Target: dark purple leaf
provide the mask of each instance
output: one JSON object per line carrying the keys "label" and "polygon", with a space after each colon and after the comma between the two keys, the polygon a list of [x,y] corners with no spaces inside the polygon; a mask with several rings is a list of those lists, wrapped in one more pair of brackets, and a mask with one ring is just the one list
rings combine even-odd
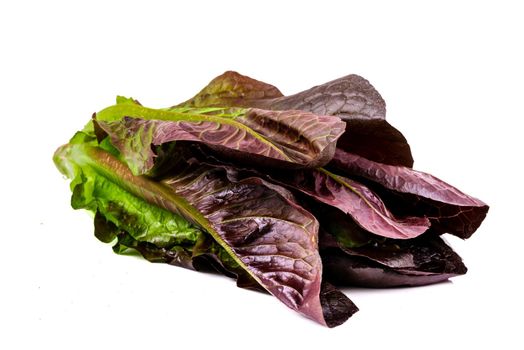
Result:
{"label": "dark purple leaf", "polygon": [[203,216],[201,220],[205,220],[208,232],[215,232],[238,260],[239,265],[244,267],[259,283],[289,307],[321,323],[325,323],[323,317],[319,299],[321,274],[321,264],[317,249],[317,237],[318,223],[314,217],[291,200],[292,196],[288,191],[275,185],[271,185],[258,178],[247,178],[237,182],[231,182],[230,178],[235,178],[235,169],[226,167],[216,168],[200,163],[193,158],[184,165],[182,161],[183,170],[175,172],[175,176],[162,180],[162,183],[184,199]]}
{"label": "dark purple leaf", "polygon": [[271,178],[283,185],[300,191],[316,200],[334,207],[351,216],[359,226],[374,234],[385,237],[401,239],[413,238],[425,232],[430,226],[429,220],[423,217],[408,217],[398,218],[392,215],[379,197],[364,185],[348,178],[333,174],[323,169],[304,169],[291,172],[273,172]]}
{"label": "dark purple leaf", "polygon": [[378,162],[393,165],[412,167],[414,163],[409,144],[401,132],[392,126],[384,119],[375,119],[371,120],[361,119],[346,121],[346,130],[340,137],[337,143],[337,148],[347,151]]}
{"label": "dark purple leaf", "polygon": [[483,202],[462,192],[456,188],[429,174],[414,170],[408,167],[392,166],[374,162],[354,154],[337,149],[335,156],[329,166],[338,172],[350,176],[362,179],[376,190],[389,208],[394,208],[396,213],[400,215],[425,215],[430,219],[432,229],[439,233],[450,233],[463,238],[469,238],[480,225],[488,212],[489,207]]}
{"label": "dark purple leaf", "polygon": [[321,254],[324,267],[324,275],[326,279],[338,285],[351,285],[369,287],[392,287],[425,285],[445,281],[452,277],[465,274],[467,270],[460,257],[438,236],[428,234],[416,239],[404,241],[397,241],[388,239],[384,241],[353,248],[344,246],[329,234],[321,231],[321,237],[322,245]]}
{"label": "dark purple leaf", "polygon": [[432,284],[446,281],[450,278],[465,274],[465,270],[457,270],[453,272],[431,273],[417,273],[417,271],[405,271],[389,268],[374,264],[367,260],[354,256],[332,252],[323,254],[323,261],[325,266],[324,271],[325,277],[329,280],[338,285],[356,286],[378,288],[398,287],[419,286]]}
{"label": "dark purple leaf", "polygon": [[386,107],[384,100],[371,84],[365,79],[357,75],[347,75],[347,76],[331,81],[293,95],[274,98],[270,105],[272,109],[279,110],[295,109],[309,111],[316,114],[327,115],[336,115],[344,120],[361,119],[385,119]]}
{"label": "dark purple leaf", "polygon": [[157,263],[165,263],[176,266],[194,270],[198,270],[195,266],[190,247],[185,248],[181,246],[176,245],[169,248],[161,247],[149,242],[139,241],[133,238],[128,232],[120,231],[116,237],[118,242],[113,247],[114,252],[118,254],[129,254],[135,251],[139,252],[143,257],[149,261]]}
{"label": "dark purple leaf", "polygon": [[331,328],[339,325],[345,322],[348,318],[359,310],[357,306],[343,293],[332,285],[326,282],[322,282],[321,286],[320,299],[326,325]]}

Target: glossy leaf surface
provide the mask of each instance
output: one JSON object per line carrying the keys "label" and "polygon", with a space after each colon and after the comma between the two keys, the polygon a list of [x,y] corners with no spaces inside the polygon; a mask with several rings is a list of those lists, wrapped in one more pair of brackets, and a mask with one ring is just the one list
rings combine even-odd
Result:
{"label": "glossy leaf surface", "polygon": [[270,111],[258,109],[241,109],[231,110],[211,109],[206,112],[183,109],[183,112],[151,109],[132,103],[123,103],[109,107],[97,114],[96,122],[109,136],[113,144],[122,154],[135,175],[147,173],[153,166],[155,155],[151,147],[173,141],[194,141],[203,143],[228,156],[284,167],[313,167],[325,165],[333,156],[337,139],[344,131],[345,123],[336,117],[316,115],[301,111]]}
{"label": "glossy leaf surface", "polygon": [[305,169],[287,173],[283,172],[274,172],[269,176],[283,185],[297,190],[321,202],[338,209],[352,217],[359,226],[372,233],[384,237],[402,239],[408,239],[416,237],[428,230],[430,224],[429,220],[423,217],[409,217],[397,218],[392,214],[376,194],[363,184],[348,178],[334,174],[324,169]]}
{"label": "glossy leaf surface", "polygon": [[351,176],[355,176],[364,180],[376,190],[390,208],[394,208],[396,213],[403,215],[425,215],[430,219],[433,230],[440,233],[450,233],[463,238],[468,238],[473,234],[483,221],[489,208],[485,203],[464,193],[456,188],[429,174],[406,167],[392,166],[374,162],[359,156],[338,149],[330,165],[335,171]]}

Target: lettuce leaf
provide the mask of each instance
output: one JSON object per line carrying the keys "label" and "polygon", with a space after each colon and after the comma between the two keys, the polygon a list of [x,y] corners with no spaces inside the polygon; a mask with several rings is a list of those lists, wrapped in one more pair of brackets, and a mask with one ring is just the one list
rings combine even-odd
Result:
{"label": "lettuce leaf", "polygon": [[467,269],[464,265],[461,258],[431,229],[422,235],[413,239],[405,240],[382,238],[371,234],[360,227],[351,219],[337,210],[325,205],[321,205],[310,202],[308,208],[320,222],[319,239],[320,243],[319,247],[323,263],[323,275],[325,279],[337,285],[354,285],[368,287],[390,287],[423,285],[441,282],[453,277],[466,273]]}
{"label": "lettuce leaf", "polygon": [[[97,236],[105,242],[115,238],[119,241],[114,250],[121,252],[128,248],[136,249],[150,260],[158,259],[186,267],[195,268],[193,256],[215,256],[227,272],[243,271],[237,275],[248,274],[251,282],[255,282],[292,309],[324,325],[332,325],[350,316],[355,310],[350,301],[346,301],[347,307],[334,317],[335,308],[320,303],[322,265],[318,251],[318,222],[312,215],[296,203],[292,194],[283,188],[255,177],[238,180],[234,168],[212,166],[181,154],[169,175],[157,181],[144,176],[135,176],[126,165],[110,152],[95,145],[95,137],[80,133],[70,143],[58,149],[54,158],[58,168],[67,176],[72,178],[73,204],[74,208],[86,208],[97,213]],[[221,249],[203,248],[204,232],[210,235]],[[329,319],[324,318],[323,309],[329,310]],[[340,299],[341,295],[331,292],[331,297]]]}
{"label": "lettuce leaf", "polygon": [[223,74],[215,78],[194,97],[174,107],[176,109],[183,107],[194,107],[227,106],[243,106],[248,107],[253,106],[258,103],[259,108],[265,108],[259,101],[282,97],[283,95],[275,86],[256,80],[233,71],[228,71]]}
{"label": "lettuce leaf", "polygon": [[408,239],[416,237],[427,231],[430,226],[430,221],[423,216],[417,217],[413,216],[395,217],[376,194],[366,186],[352,179],[337,175],[323,168],[307,169],[298,169],[291,171],[282,171],[258,167],[254,168],[248,168],[233,164],[226,159],[212,156],[207,150],[197,146],[192,146],[193,156],[203,162],[228,169],[235,167],[235,181],[253,176],[262,178],[292,190],[300,192],[308,197],[337,209],[342,213],[350,217],[361,227],[374,235],[398,239]]}
{"label": "lettuce leaf", "polygon": [[233,71],[228,71],[213,79],[208,85],[192,98],[174,107],[175,109],[183,106],[196,107],[218,107],[231,106],[267,108],[277,110],[288,110],[292,109],[308,111],[321,115],[338,115],[342,120],[361,119],[385,119],[386,107],[385,103],[381,96],[367,80],[357,75],[349,75],[289,96],[285,96],[275,87],[271,85],[240,74]]}
{"label": "lettuce leaf", "polygon": [[148,200],[129,191],[122,187],[122,182],[127,181],[121,176],[126,174],[124,167],[117,163],[115,169],[107,168],[100,158],[115,159],[110,153],[95,146],[97,140],[79,131],[73,138],[70,143],[59,148],[54,155],[54,161],[63,174],[72,179],[71,184],[72,194],[71,203],[74,209],[87,209],[97,214],[94,222],[101,228],[98,237],[105,242],[112,242],[116,237],[116,233],[105,227],[100,215],[107,221],[132,235],[137,241],[148,242],[163,247],[170,247],[176,245],[193,245],[203,233],[178,214],[157,206],[151,205]]}
{"label": "lettuce leaf", "polygon": [[388,207],[393,208],[398,215],[425,215],[430,219],[432,230],[440,234],[449,233],[462,238],[469,238],[478,228],[486,216],[489,208],[485,203],[478,199],[468,195],[443,181],[429,174],[406,167],[394,166],[374,162],[354,154],[337,149],[334,157],[329,166],[337,172],[362,179],[376,191],[385,202]]}
{"label": "lettuce leaf", "polygon": [[107,108],[96,114],[96,124],[109,135],[112,143],[121,153],[135,175],[147,174],[152,168],[155,156],[152,147],[173,141],[194,141],[204,143],[221,153],[240,160],[261,163],[268,165],[299,168],[325,165],[332,158],[338,137],[343,133],[345,125],[339,118],[330,116],[321,116],[301,111],[268,111],[259,109],[187,108],[164,110],[147,108],[127,100]]}
{"label": "lettuce leaf", "polygon": [[357,75],[352,74],[323,84],[290,96],[283,96],[277,88],[273,86],[234,72],[228,71],[212,80],[202,91],[187,101],[172,108],[189,107],[208,107],[212,106],[251,107],[280,111],[289,110],[300,110],[319,115],[330,115],[339,117],[346,122],[346,130],[339,138],[338,147],[345,150],[382,163],[412,167],[413,161],[409,144],[401,132],[396,129],[385,120],[386,112],[386,104],[374,87],[365,79]]}
{"label": "lettuce leaf", "polygon": [[337,175],[323,168],[298,170],[289,173],[281,172],[274,172],[269,177],[282,185],[299,191],[321,202],[338,209],[352,217],[360,227],[378,236],[400,239],[408,239],[416,237],[428,230],[430,226],[429,220],[422,216],[406,216],[398,218],[391,213],[380,198],[366,186],[349,178]]}
{"label": "lettuce leaf", "polygon": [[388,239],[382,242],[364,246],[350,248],[336,240],[327,233],[323,232],[321,238],[323,245],[320,252],[324,266],[324,278],[338,285],[345,285],[381,288],[388,287],[417,286],[431,284],[445,281],[450,278],[465,274],[467,270],[460,257],[439,237],[435,235],[426,235],[412,240],[398,241]]}

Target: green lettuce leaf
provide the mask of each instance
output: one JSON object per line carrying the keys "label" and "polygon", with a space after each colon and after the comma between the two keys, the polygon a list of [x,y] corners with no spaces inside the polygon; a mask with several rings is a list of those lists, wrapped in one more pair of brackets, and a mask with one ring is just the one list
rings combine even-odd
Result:
{"label": "green lettuce leaf", "polygon": [[[110,153],[94,146],[96,141],[86,134],[80,132],[72,139],[70,144],[63,146],[56,151],[54,158],[55,164],[65,175],[72,179],[71,186],[73,193],[71,203],[74,209],[87,209],[95,213],[95,224],[104,228],[102,219],[127,232],[137,241],[151,243],[161,247],[171,247],[177,245],[193,246],[203,233],[181,216],[158,206],[152,205],[142,198],[129,192],[121,186],[122,179],[117,169],[104,168],[102,163],[98,163],[92,155],[101,153],[113,157]],[[99,239],[106,242],[110,242],[115,238],[117,233],[106,228],[97,230]]]}

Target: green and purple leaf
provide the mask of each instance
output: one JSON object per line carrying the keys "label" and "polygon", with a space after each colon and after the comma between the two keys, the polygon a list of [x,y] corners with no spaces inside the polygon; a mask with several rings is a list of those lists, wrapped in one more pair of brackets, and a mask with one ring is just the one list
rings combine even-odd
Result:
{"label": "green and purple leaf", "polygon": [[281,97],[284,95],[275,87],[269,84],[256,80],[233,71],[228,71],[214,79],[203,89],[199,93],[189,100],[176,106],[175,108],[182,106],[187,107],[204,107],[217,106],[221,107],[228,106],[250,106],[262,108],[264,107],[259,101]]}
{"label": "green and purple leaf", "polygon": [[228,179],[234,176],[235,169],[216,168],[203,164],[199,164],[194,158],[187,162],[187,168],[173,176],[162,180],[162,184],[187,201],[201,216],[201,224],[232,256],[237,257],[237,262],[253,275],[258,282],[289,307],[319,322],[324,323],[319,297],[321,276],[321,262],[317,250],[317,239],[318,223],[313,216],[292,201],[291,194],[284,189],[267,183],[259,178],[249,178],[233,183]]}
{"label": "green and purple leaf", "polygon": [[110,137],[112,143],[121,153],[135,175],[148,173],[153,166],[155,155],[151,147],[174,141],[193,141],[203,143],[233,159],[292,168],[324,166],[333,156],[337,139],[344,131],[345,123],[336,117],[316,115],[300,111],[268,111],[259,109],[213,110],[208,113],[191,113],[186,109],[182,112],[150,109],[131,103],[113,105],[97,114],[95,123]]}
{"label": "green and purple leaf", "polygon": [[[109,218],[124,218],[126,206],[118,203],[116,199],[106,200],[106,196],[122,196],[127,200],[142,201],[166,214],[171,213],[177,217],[182,217],[211,235],[239,267],[245,271],[261,286],[289,307],[324,325],[337,324],[336,319],[340,320],[349,317],[354,310],[348,307],[344,314],[328,320],[324,318],[320,297],[322,265],[318,251],[318,223],[314,216],[294,202],[292,194],[283,188],[255,177],[232,181],[237,178],[235,168],[217,167],[201,163],[194,158],[181,157],[168,177],[159,182],[143,176],[134,176],[127,166],[105,150],[86,144],[73,143],[60,148],[55,156],[55,162],[64,173],[74,179],[72,185],[80,207],[95,209],[102,203],[117,203],[116,209],[103,208],[106,215],[113,213]],[[188,265],[187,252],[173,246],[178,236],[167,233],[163,236],[144,240],[142,244],[119,243],[124,247],[130,245],[152,260],[163,258],[169,250],[169,258],[181,265]],[[106,225],[99,226],[106,232],[98,235],[107,237],[117,232]],[[129,225],[124,231],[132,229],[136,218],[132,218]],[[162,243],[164,251],[152,249]],[[194,245],[198,238],[191,241]],[[104,189],[112,189],[109,193]]]}

